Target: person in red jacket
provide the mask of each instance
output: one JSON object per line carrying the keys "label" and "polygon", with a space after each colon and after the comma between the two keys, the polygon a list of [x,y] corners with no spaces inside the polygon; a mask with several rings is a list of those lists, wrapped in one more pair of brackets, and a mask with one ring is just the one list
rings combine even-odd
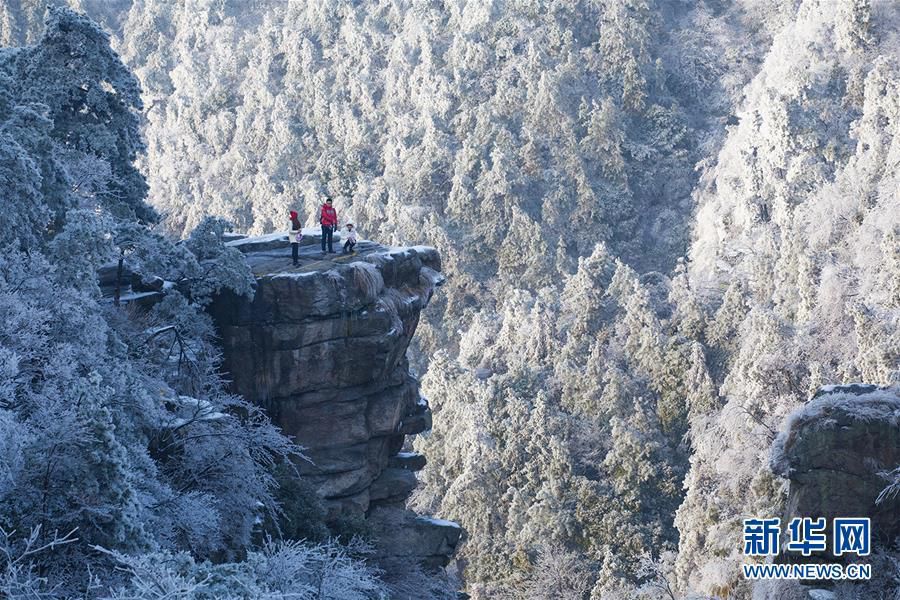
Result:
{"label": "person in red jacket", "polygon": [[326,198],[325,203],[319,208],[319,219],[322,229],[322,252],[326,254],[326,239],[327,241],[327,253],[335,253],[333,249],[333,232],[337,229],[338,219],[336,211],[333,207],[333,202],[331,198]]}

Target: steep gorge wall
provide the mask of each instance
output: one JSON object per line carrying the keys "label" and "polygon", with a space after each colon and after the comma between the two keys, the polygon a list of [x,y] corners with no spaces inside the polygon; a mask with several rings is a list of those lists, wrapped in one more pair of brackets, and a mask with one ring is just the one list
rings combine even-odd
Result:
{"label": "steep gorge wall", "polygon": [[278,237],[243,240],[238,243],[257,275],[257,291],[252,301],[227,294],[216,299],[210,310],[220,332],[227,371],[231,377],[234,391],[264,407],[273,420],[302,446],[310,460],[297,465],[303,479],[315,487],[332,516],[365,516],[374,527],[378,555],[383,558],[414,558],[431,567],[447,563],[462,533],[456,524],[420,517],[403,508],[416,483],[415,470],[423,468],[425,457],[401,451],[406,435],[420,433],[431,428],[431,413],[409,371],[406,350],[435,288],[443,282],[439,255],[432,247],[390,249],[366,242],[360,244],[360,254],[349,260],[339,256],[326,261],[310,252],[303,254],[300,269],[290,268],[286,239]]}

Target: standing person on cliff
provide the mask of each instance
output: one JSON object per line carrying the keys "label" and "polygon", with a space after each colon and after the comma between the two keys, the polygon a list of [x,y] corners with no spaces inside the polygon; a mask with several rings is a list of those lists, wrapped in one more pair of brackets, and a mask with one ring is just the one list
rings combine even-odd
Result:
{"label": "standing person on cliff", "polygon": [[333,207],[333,203],[332,198],[328,197],[318,211],[318,216],[322,229],[322,241],[321,245],[323,254],[326,254],[326,239],[327,241],[327,253],[335,253],[333,249],[333,235],[338,223],[338,219],[336,211]]}
{"label": "standing person on cliff", "polygon": [[290,215],[291,230],[289,236],[291,242],[293,266],[298,266],[299,262],[299,245],[302,238],[302,227],[298,217],[297,211],[291,210]]}

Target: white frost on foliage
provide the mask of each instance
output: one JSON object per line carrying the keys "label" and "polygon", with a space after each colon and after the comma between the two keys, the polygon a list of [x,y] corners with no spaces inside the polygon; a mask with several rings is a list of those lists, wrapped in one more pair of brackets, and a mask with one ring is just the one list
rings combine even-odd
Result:
{"label": "white frost on foliage", "polygon": [[184,395],[178,395],[179,408],[190,416],[175,418],[170,425],[173,428],[179,428],[196,421],[212,421],[226,418],[227,415],[219,411],[208,401]]}
{"label": "white frost on foliage", "polygon": [[457,523],[452,521],[430,517],[418,517],[418,521],[419,520],[438,526],[443,527],[449,527],[457,529],[460,529],[460,525]]}

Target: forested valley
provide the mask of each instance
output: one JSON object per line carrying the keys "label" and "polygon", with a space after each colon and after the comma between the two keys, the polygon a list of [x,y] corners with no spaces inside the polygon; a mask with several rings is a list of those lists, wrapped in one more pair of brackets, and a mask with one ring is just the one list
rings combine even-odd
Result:
{"label": "forested valley", "polygon": [[[770,469],[770,449],[786,418],[822,386],[856,381],[885,386],[900,385],[900,9],[894,0],[252,0],[53,0],[0,0],[0,230],[5,247],[0,259],[0,445],[0,546],[6,561],[0,589],[8,597],[102,595],[126,598],[219,597],[246,583],[246,597],[283,597],[312,580],[334,582],[327,598],[400,598],[409,588],[452,599],[457,584],[475,599],[751,598],[751,583],[740,577],[742,519],[783,512],[788,484]],[[437,247],[447,279],[420,321],[410,358],[434,413],[434,429],[414,442],[429,460],[410,506],[460,523],[467,533],[448,582],[417,573],[393,588],[360,558],[359,540],[311,521],[303,541],[259,539],[257,524],[280,515],[279,463],[299,450],[255,408],[226,391],[206,301],[221,288],[248,294],[251,274],[222,240],[226,229],[256,234],[286,230],[289,209],[310,225],[325,194],[365,238],[392,244]],[[95,268],[125,254],[145,271],[182,284],[140,322],[98,301]],[[872,557],[880,577],[840,588],[840,598],[894,598],[900,591],[900,553],[894,545]],[[190,357],[190,369],[168,361],[172,325]]]}

